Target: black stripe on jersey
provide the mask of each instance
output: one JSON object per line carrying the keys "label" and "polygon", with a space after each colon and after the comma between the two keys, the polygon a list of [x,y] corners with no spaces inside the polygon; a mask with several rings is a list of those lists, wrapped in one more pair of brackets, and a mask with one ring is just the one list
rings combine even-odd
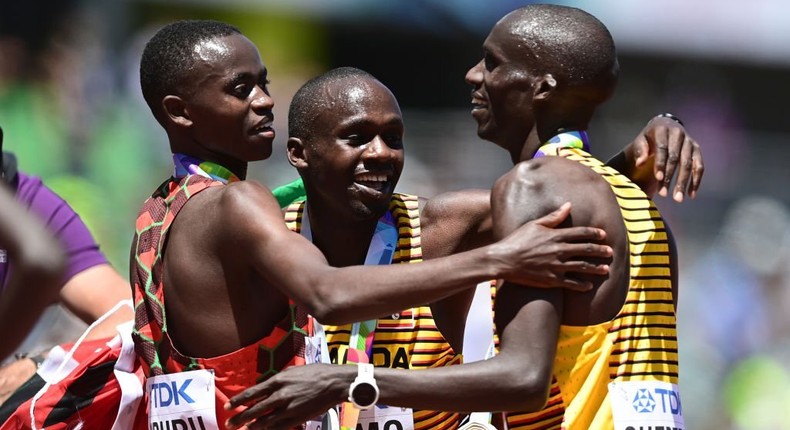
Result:
{"label": "black stripe on jersey", "polygon": [[[666,341],[677,342],[677,338],[674,336],[661,336],[655,335],[657,336],[648,336],[632,337],[628,337],[618,338],[613,341],[613,344],[625,342],[630,341],[657,340],[662,340]],[[655,351],[667,351],[670,349],[664,348],[659,348]]]}

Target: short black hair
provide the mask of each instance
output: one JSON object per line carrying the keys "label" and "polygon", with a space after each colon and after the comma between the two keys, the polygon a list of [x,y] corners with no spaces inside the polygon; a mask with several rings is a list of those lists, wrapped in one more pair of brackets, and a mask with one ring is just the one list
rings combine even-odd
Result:
{"label": "short black hair", "polygon": [[363,70],[352,67],[339,67],[313,78],[303,85],[295,94],[290,104],[288,118],[288,131],[289,137],[296,137],[306,139],[312,137],[313,128],[312,123],[325,104],[326,100],[325,94],[320,91],[328,85],[339,81],[363,78],[378,81],[373,75]]}
{"label": "short black hair", "polygon": [[150,109],[158,121],[162,122],[160,101],[163,97],[169,94],[179,94],[183,89],[183,85],[194,65],[196,58],[194,54],[194,47],[202,41],[214,39],[242,33],[237,27],[221,22],[210,20],[184,20],[171,23],[160,29],[147,43],[142,54],[140,66],[140,78],[142,93]]}
{"label": "short black hair", "polygon": [[614,90],[619,72],[619,66],[614,41],[606,26],[594,16],[578,8],[545,4],[532,4],[513,11],[502,20],[512,34],[518,38],[527,54],[539,60],[540,73],[551,73],[569,85],[596,89],[604,99]]}

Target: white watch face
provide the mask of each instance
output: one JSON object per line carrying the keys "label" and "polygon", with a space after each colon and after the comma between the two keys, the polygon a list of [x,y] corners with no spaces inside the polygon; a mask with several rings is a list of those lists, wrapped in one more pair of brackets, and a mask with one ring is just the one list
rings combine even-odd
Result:
{"label": "white watch face", "polygon": [[378,394],[377,388],[372,384],[368,382],[360,382],[354,386],[351,396],[353,402],[360,407],[365,408],[371,407],[375,404]]}

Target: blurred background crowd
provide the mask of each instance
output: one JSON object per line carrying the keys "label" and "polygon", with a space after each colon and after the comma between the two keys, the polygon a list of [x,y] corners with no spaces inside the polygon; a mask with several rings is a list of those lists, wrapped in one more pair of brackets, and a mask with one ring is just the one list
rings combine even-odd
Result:
{"label": "blurred background crowd", "polygon": [[[259,46],[270,75],[278,135],[272,159],[251,165],[250,177],[275,187],[298,177],[285,158],[287,108],[292,94],[308,79],[332,67],[348,65],[368,70],[391,88],[400,101],[405,116],[408,161],[398,190],[430,197],[442,191],[472,187],[488,188],[510,162],[505,152],[476,138],[474,121],[469,117],[470,89],[463,80],[466,70],[479,60],[484,36],[498,18],[526,1],[432,0],[52,0],[43,2],[2,0],[0,10],[0,125],[5,131],[5,149],[16,153],[22,170],[40,177],[75,208],[91,230],[109,259],[121,273],[128,273],[128,256],[133,222],[141,202],[171,171],[166,137],[151,116],[139,91],[138,62],[144,42],[164,23],[183,18],[217,19],[236,25]],[[624,2],[551,2],[580,7],[599,17],[613,33],[620,54],[621,78],[616,95],[600,110],[591,127],[592,150],[606,159],[631,140],[655,113],[671,112],[684,120],[688,132],[703,145],[706,171],[699,198],[679,205],[660,197],[657,201],[677,237],[681,259],[680,334],[683,405],[688,429],[790,429],[790,186],[790,110],[785,104],[790,98],[790,4],[782,0],[634,1]],[[79,324],[66,314],[53,314],[47,324],[79,329]]]}

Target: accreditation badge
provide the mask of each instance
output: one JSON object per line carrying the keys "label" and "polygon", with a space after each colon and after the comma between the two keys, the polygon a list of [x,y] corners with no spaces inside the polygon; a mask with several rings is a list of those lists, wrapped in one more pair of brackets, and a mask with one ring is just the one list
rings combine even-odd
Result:
{"label": "accreditation badge", "polygon": [[197,370],[156,376],[147,379],[146,392],[148,400],[149,411],[148,426],[149,430],[192,429],[218,430],[215,405],[216,400],[215,395],[214,373],[210,370]]}
{"label": "accreditation badge", "polygon": [[375,429],[384,430],[414,430],[413,412],[411,408],[391,407],[380,405],[376,405],[368,410],[361,410],[359,417],[357,428],[361,425],[362,430],[371,430]]}
{"label": "accreditation badge", "polygon": [[667,430],[681,430],[685,428],[679,390],[676,384],[658,381],[626,381],[609,383],[609,397],[611,401],[614,426],[614,430],[633,430],[651,428],[663,428]]}

